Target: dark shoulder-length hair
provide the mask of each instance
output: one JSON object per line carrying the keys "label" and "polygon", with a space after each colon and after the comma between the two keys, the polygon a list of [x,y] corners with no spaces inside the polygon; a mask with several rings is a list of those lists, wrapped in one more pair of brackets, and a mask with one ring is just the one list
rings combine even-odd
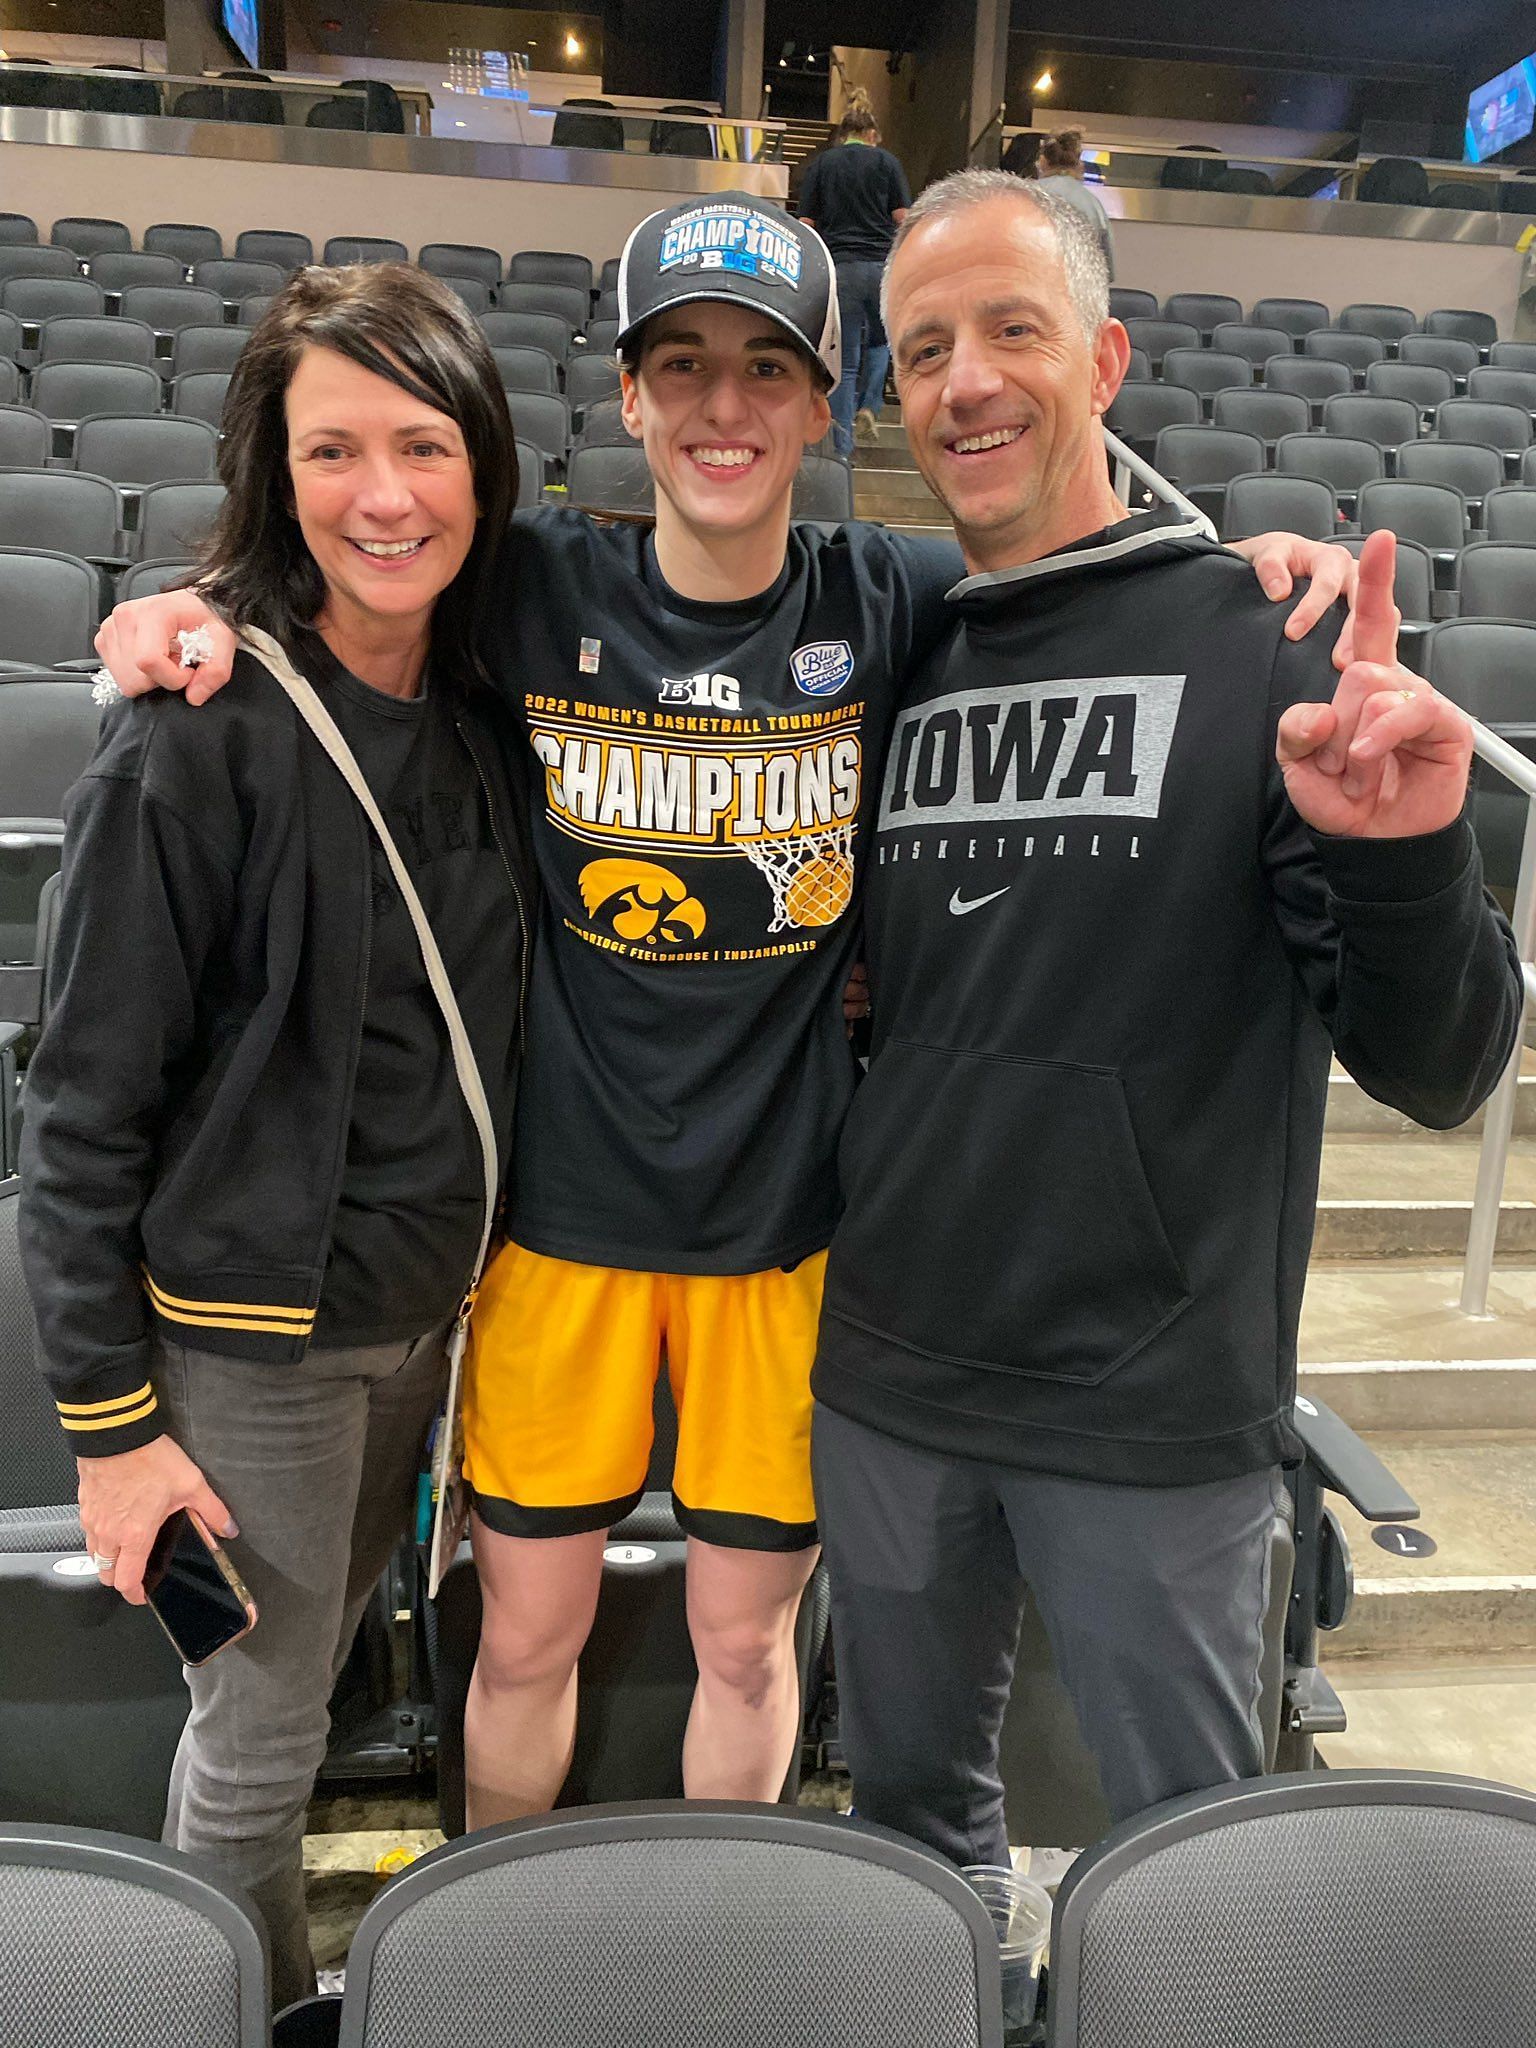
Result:
{"label": "dark shoulder-length hair", "polygon": [[486,681],[476,630],[495,597],[497,543],[507,528],[518,489],[515,440],[499,375],[483,333],[457,296],[432,276],[405,263],[298,270],[268,309],[238,360],[225,399],[218,467],[228,495],[198,564],[195,580],[201,594],[237,624],[256,625],[285,643],[320,614],[326,587],[294,515],[287,454],[286,392],[305,347],[332,349],[454,420],[464,438],[479,512],[474,539],[456,578],[438,597],[431,630],[433,666],[445,674]]}

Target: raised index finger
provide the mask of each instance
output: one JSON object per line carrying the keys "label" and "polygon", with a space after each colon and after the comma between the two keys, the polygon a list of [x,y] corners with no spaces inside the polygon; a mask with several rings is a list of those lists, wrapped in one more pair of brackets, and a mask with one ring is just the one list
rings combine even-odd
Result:
{"label": "raised index finger", "polygon": [[1380,530],[1369,536],[1362,550],[1354,606],[1353,660],[1389,666],[1396,664],[1398,619],[1394,597],[1396,538],[1390,531]]}

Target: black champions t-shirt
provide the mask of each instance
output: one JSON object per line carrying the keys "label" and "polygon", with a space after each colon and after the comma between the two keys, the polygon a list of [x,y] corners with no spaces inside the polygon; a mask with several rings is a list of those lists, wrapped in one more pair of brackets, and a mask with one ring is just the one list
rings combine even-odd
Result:
{"label": "black champions t-shirt", "polygon": [[942,632],[942,595],[960,568],[952,545],[903,542],[872,528],[794,529],[783,573],[770,590],[743,603],[699,604],[678,596],[661,580],[647,529],[597,526],[575,512],[545,509],[516,520],[506,548],[506,626],[487,648],[492,674],[511,694],[538,763],[531,828],[543,889],[508,1200],[507,1233],[526,1248],[571,1261],[654,1271],[740,1274],[794,1261],[828,1244],[838,1215],[836,1141],[856,1078],[840,998],[859,945],[854,890],[900,675]]}

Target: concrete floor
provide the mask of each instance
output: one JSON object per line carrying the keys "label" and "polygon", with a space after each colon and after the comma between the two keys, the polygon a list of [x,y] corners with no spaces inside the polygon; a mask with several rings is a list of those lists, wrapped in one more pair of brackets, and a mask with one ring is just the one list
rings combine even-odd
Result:
{"label": "concrete floor", "polygon": [[1318,1748],[1330,1767],[1419,1768],[1478,1777],[1536,1790],[1536,1665],[1457,1671],[1342,1666],[1329,1672],[1349,1716],[1349,1727],[1343,1735],[1324,1738]]}
{"label": "concrete floor", "polygon": [[1536,1266],[1501,1266],[1494,1270],[1487,1318],[1463,1316],[1456,1305],[1462,1280],[1460,1261],[1444,1260],[1370,1265],[1351,1261],[1316,1262],[1309,1271],[1301,1321],[1299,1354],[1302,1361],[1363,1360],[1505,1359],[1529,1357],[1536,1348]]}

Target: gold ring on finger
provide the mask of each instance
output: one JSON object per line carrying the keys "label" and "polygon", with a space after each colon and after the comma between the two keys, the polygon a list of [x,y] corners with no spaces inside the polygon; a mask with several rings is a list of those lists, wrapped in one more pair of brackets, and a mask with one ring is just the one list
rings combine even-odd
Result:
{"label": "gold ring on finger", "polygon": [[1411,688],[1402,688],[1396,694],[1405,701],[1414,701],[1419,693],[1415,690]]}

